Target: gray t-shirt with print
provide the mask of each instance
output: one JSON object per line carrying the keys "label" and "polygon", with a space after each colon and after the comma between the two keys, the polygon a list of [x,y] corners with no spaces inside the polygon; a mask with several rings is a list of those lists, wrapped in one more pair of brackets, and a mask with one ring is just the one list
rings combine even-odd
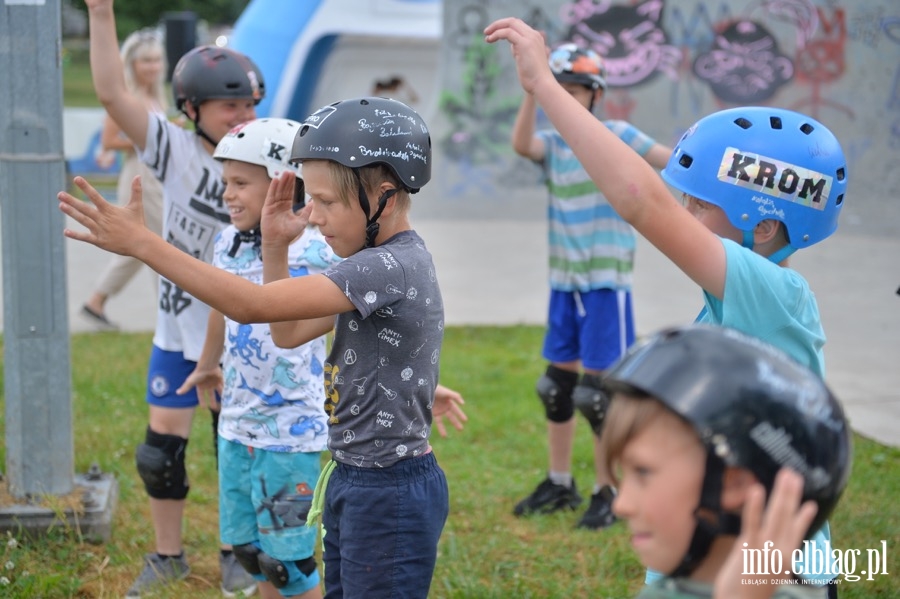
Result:
{"label": "gray t-shirt with print", "polygon": [[342,289],[356,309],[337,316],[332,349],[325,365],[326,411],[329,415],[329,447],[336,461],[361,467],[388,467],[400,460],[423,455],[428,451],[432,419],[431,411],[438,374],[444,322],[443,304],[432,258],[423,241],[414,231],[405,231],[394,236],[380,246],[364,249],[330,268],[324,274]]}

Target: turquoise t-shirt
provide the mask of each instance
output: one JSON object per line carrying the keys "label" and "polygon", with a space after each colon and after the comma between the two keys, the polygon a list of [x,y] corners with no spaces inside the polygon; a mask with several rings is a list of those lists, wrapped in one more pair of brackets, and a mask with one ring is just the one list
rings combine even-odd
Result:
{"label": "turquoise t-shirt", "polygon": [[726,276],[723,301],[704,291],[705,312],[697,321],[733,328],[764,341],[780,349],[824,378],[825,371],[823,349],[825,338],[815,297],[805,279],[796,271],[778,265],[730,240],[722,239],[726,255]]}
{"label": "turquoise t-shirt", "polygon": [[[705,307],[696,322],[729,327],[762,340],[780,349],[824,378],[825,369],[823,350],[825,338],[815,297],[804,277],[794,270],[779,265],[730,240],[722,239],[726,255],[726,278],[722,301],[704,290]],[[824,566],[822,559],[813,560],[810,555],[804,554],[804,578],[822,585],[836,577],[838,573],[823,574]],[[810,549],[824,550],[826,541],[830,544],[830,528],[827,522],[811,538]],[[645,582],[649,584],[662,579],[663,574],[648,569]],[[806,568],[811,564],[823,565],[821,569]]]}

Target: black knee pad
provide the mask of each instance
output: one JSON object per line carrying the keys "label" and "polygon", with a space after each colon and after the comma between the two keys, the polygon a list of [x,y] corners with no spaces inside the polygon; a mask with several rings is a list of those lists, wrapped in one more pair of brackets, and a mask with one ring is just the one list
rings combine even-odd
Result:
{"label": "black knee pad", "polygon": [[599,436],[602,431],[602,427],[609,404],[609,397],[602,387],[600,375],[584,374],[581,381],[575,387],[572,395],[574,404],[586,419],[595,435]]}
{"label": "black knee pad", "polygon": [[309,578],[316,570],[316,562],[314,556],[304,559],[291,562],[285,562],[271,556],[264,552],[259,552],[258,559],[259,567],[266,579],[276,588],[283,589],[290,584],[295,584]]}
{"label": "black knee pad", "polygon": [[567,371],[549,364],[545,374],[538,379],[536,386],[537,393],[545,408],[546,417],[549,421],[559,423],[566,422],[571,419],[574,413],[574,409],[572,393],[578,378],[578,373]]}
{"label": "black knee pad", "polygon": [[262,574],[259,563],[259,555],[263,552],[255,543],[246,543],[248,544],[234,545],[232,549],[234,556],[247,573],[257,576]]}
{"label": "black knee pad", "polygon": [[185,453],[188,440],[179,436],[156,433],[148,427],[145,442],[137,447],[136,454],[136,462],[137,470],[145,485],[146,490],[149,496],[156,499],[183,499],[188,495],[189,483],[185,465]]}

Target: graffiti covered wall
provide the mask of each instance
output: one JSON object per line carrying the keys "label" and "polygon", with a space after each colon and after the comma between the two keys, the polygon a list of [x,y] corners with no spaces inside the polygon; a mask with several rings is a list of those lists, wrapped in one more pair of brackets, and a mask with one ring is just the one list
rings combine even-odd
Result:
{"label": "graffiti covered wall", "polygon": [[447,217],[524,218],[544,216],[544,193],[536,167],[513,154],[508,138],[522,94],[507,44],[485,45],[481,31],[493,19],[513,15],[546,32],[550,45],[568,40],[591,46],[607,60],[609,85],[601,117],[628,119],[660,141],[673,146],[683,132],[700,117],[723,108],[744,105],[778,106],[806,113],[827,125],[839,137],[847,157],[850,182],[841,226],[895,234],[900,224],[900,5],[894,0],[649,0],[637,1],[621,0],[444,0],[443,89],[435,127],[436,174],[430,210]]}

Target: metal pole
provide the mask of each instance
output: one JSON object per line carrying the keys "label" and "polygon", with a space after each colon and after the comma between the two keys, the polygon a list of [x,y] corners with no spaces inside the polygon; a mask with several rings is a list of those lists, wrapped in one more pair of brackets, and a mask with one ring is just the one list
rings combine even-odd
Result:
{"label": "metal pole", "polygon": [[6,470],[10,492],[16,497],[44,494],[67,495],[74,487],[74,475],[70,364],[64,240],[61,232],[65,223],[54,195],[66,184],[62,131],[61,13],[59,0],[0,0],[0,177],[0,209],[2,232],[5,363]]}

